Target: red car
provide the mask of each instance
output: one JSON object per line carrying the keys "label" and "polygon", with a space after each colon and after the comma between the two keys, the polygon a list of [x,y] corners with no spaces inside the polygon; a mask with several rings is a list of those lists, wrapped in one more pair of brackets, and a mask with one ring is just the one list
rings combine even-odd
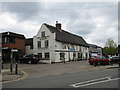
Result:
{"label": "red car", "polygon": [[111,64],[111,60],[103,56],[94,56],[90,58],[89,61],[90,66],[91,65],[96,65],[94,66],[98,65],[102,65]]}

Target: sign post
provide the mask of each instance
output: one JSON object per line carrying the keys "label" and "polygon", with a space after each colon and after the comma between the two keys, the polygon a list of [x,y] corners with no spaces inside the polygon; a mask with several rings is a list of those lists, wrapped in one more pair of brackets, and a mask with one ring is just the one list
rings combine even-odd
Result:
{"label": "sign post", "polygon": [[[16,49],[11,49],[11,58],[10,71],[12,75],[13,69],[13,52],[18,52],[18,50]],[[18,70],[18,67],[17,68]],[[17,71],[17,70],[16,69],[16,71]]]}
{"label": "sign post", "polygon": [[13,52],[11,50],[11,58],[10,69],[11,75],[13,71],[13,65],[12,67],[13,61]]}

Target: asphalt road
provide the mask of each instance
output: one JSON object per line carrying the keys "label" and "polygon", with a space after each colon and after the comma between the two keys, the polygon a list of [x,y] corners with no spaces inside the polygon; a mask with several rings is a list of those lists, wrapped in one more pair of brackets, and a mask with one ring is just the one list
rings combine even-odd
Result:
{"label": "asphalt road", "polygon": [[5,83],[3,84],[3,88],[118,88],[118,79],[119,81],[118,74],[118,68],[113,68],[115,69],[108,69],[92,71],[90,70],[79,72],[73,73],[69,73],[58,75],[52,75],[41,77],[37,77],[39,76],[35,77],[27,78],[23,80],[7,83]]}

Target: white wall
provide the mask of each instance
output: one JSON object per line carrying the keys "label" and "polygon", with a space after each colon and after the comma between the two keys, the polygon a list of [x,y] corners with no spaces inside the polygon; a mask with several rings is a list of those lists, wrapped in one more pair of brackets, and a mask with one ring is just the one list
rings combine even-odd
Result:
{"label": "white wall", "polygon": [[34,50],[29,48],[31,47],[30,46],[26,46],[26,55],[33,54],[34,52]]}
{"label": "white wall", "polygon": [[[41,62],[52,63],[50,62],[55,61],[55,52],[54,51],[55,47],[54,49],[55,44],[54,46],[55,38],[55,33],[51,33],[44,24],[43,24],[38,32],[36,36],[33,37],[34,48],[34,52],[38,53],[42,53],[43,54],[43,58],[44,58],[44,54],[45,52],[49,52],[50,54],[50,60],[44,60]],[[49,47],[47,48],[45,48],[44,42],[46,41],[44,40],[49,40]],[[37,42],[41,40],[42,47],[40,48],[38,48],[37,43]],[[47,37],[43,38],[45,37],[41,37],[41,32],[44,31],[45,31],[45,36]]]}
{"label": "white wall", "polygon": [[[62,61],[58,59],[60,58],[60,51],[63,51],[65,54],[65,61],[69,61],[69,59],[72,60],[74,59],[75,60],[78,58],[78,51],[80,53],[82,53],[82,59],[86,59],[90,58],[89,57],[89,48],[87,47],[76,45],[69,44],[56,41],[55,42],[55,50],[59,51],[59,52],[55,52],[56,56],[55,57],[56,62],[60,62]],[[69,52],[65,52],[68,51],[69,51],[68,47],[68,45],[71,49],[73,45],[74,47],[77,52],[71,52],[73,51]],[[76,53],[76,57],[74,58],[73,57],[73,53]],[[81,52],[79,50],[81,47]],[[63,47],[66,45],[66,48]],[[86,52],[87,54],[87,58],[86,57]],[[70,54],[70,59],[69,57]]]}

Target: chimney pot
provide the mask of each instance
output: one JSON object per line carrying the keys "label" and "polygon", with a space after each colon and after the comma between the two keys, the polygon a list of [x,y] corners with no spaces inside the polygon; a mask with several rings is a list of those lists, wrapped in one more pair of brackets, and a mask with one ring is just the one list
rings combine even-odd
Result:
{"label": "chimney pot", "polygon": [[61,23],[58,23],[58,21],[56,21],[56,28],[59,30],[61,30]]}

